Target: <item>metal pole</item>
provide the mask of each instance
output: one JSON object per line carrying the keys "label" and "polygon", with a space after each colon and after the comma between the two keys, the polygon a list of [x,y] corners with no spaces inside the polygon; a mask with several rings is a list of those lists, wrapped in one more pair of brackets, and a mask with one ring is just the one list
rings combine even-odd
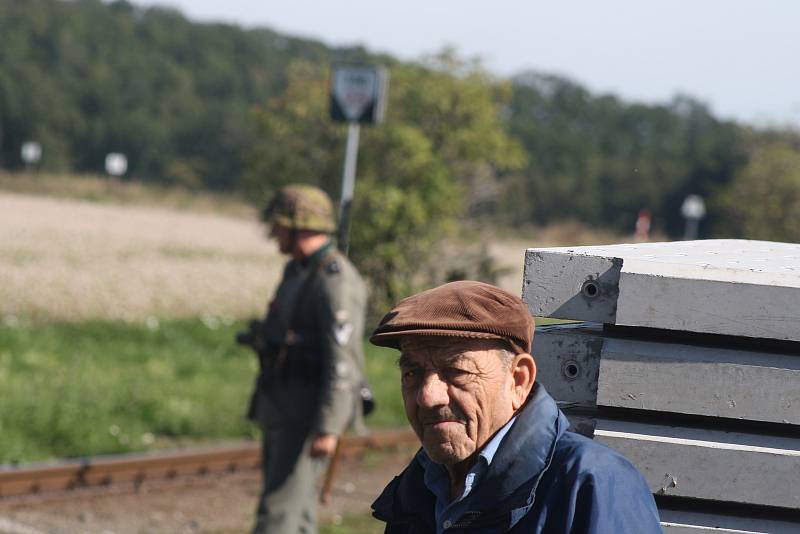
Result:
{"label": "metal pole", "polygon": [[339,221],[338,234],[337,238],[339,250],[346,255],[349,247],[349,236],[352,202],[354,191],[360,129],[360,125],[356,122],[350,122],[348,128],[342,187],[341,195]]}
{"label": "metal pole", "polygon": [[[341,193],[339,222],[337,240],[338,249],[344,254],[348,255],[349,241],[349,230],[350,226],[352,202],[354,191],[360,129],[359,122],[349,122]],[[329,503],[333,481],[337,467],[341,457],[341,446],[342,440],[340,436],[334,452],[327,467],[320,495],[320,502],[324,504]]]}
{"label": "metal pole", "polygon": [[699,218],[686,218],[685,231],[684,236],[684,240],[694,240],[698,238]]}

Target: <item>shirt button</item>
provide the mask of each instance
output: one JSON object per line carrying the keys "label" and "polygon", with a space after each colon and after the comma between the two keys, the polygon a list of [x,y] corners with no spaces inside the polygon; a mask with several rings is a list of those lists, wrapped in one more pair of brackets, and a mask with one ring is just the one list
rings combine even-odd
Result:
{"label": "shirt button", "polygon": [[445,520],[443,523],[443,528],[445,529],[449,529],[452,525],[452,521],[448,520]]}

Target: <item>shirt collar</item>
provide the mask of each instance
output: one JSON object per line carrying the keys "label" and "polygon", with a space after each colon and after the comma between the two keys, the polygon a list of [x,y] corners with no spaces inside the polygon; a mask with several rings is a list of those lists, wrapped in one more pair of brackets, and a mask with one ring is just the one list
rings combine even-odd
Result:
{"label": "shirt collar", "polygon": [[499,446],[503,438],[508,432],[516,419],[516,414],[509,422],[504,425],[484,447],[480,454],[480,456],[486,459],[486,466],[490,465]]}
{"label": "shirt collar", "polygon": [[[508,432],[516,420],[516,415],[502,427],[482,449],[477,460],[467,473],[465,481],[465,491],[455,502],[462,500],[467,496],[491,463],[504,437]],[[418,458],[424,470],[424,480],[426,485],[436,496],[438,501],[449,502],[449,476],[444,466],[433,461],[422,448],[418,454]]]}
{"label": "shirt collar", "polygon": [[425,485],[435,497],[435,521],[438,534],[445,530],[462,516],[469,506],[469,501],[468,497],[487,471],[504,437],[512,426],[516,418],[516,415],[498,431],[482,449],[474,465],[470,468],[465,477],[463,493],[456,499],[451,502],[450,497],[450,485],[449,474],[444,466],[433,461],[422,448],[418,455],[418,459],[424,471],[423,480]]}

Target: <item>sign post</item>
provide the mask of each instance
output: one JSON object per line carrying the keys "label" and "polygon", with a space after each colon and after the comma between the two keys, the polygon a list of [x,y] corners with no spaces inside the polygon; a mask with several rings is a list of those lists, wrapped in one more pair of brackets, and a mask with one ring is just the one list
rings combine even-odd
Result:
{"label": "sign post", "polygon": [[347,254],[349,242],[349,232],[351,216],[352,201],[354,194],[356,166],[360,133],[360,124],[353,122],[348,124],[348,133],[345,152],[345,158],[341,192],[339,222],[337,234],[337,239],[338,245],[341,251]]}
{"label": "sign post", "polygon": [[[384,68],[361,65],[342,65],[333,68],[331,83],[330,106],[331,119],[336,122],[347,122],[348,128],[340,203],[340,209],[337,233],[337,246],[343,254],[348,255],[352,201],[354,194],[357,157],[361,123],[374,124],[382,122],[385,113],[388,73]],[[325,503],[329,502],[334,475],[341,453],[339,441],[327,469],[320,494],[320,502]]]}
{"label": "sign post", "polygon": [[377,67],[358,65],[334,66],[331,83],[330,114],[333,121],[348,123],[348,130],[341,192],[339,220],[337,235],[338,248],[344,253],[348,252],[351,211],[355,185],[356,168],[360,133],[360,123],[375,124],[383,121],[385,111],[388,76],[386,69]]}

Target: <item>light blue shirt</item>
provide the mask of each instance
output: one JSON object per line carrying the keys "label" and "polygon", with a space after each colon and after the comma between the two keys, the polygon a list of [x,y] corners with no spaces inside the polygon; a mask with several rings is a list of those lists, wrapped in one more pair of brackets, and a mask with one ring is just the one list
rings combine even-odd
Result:
{"label": "light blue shirt", "polygon": [[433,461],[423,449],[420,453],[419,459],[424,471],[424,482],[426,486],[434,495],[436,499],[436,518],[437,534],[441,534],[455,523],[467,510],[466,498],[488,469],[497,450],[503,438],[516,420],[516,415],[495,434],[493,438],[483,447],[476,462],[470,469],[465,478],[463,495],[450,503],[450,485],[449,474],[444,466]]}

